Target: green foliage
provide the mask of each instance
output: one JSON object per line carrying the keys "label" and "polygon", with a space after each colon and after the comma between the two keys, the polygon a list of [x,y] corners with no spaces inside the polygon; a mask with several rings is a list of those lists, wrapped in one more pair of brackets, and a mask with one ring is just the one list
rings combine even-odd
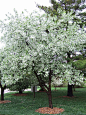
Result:
{"label": "green foliage", "polygon": [[80,55],[72,57],[73,60],[80,60],[84,59],[83,55]]}
{"label": "green foliage", "polygon": [[[74,0],[57,0],[59,1],[54,0],[50,0],[52,6],[47,7],[45,6],[37,5],[38,7],[39,8],[45,11],[47,13],[52,15],[50,16],[57,15],[58,19],[59,17],[60,19],[61,13],[57,11],[58,8],[62,8],[61,9],[66,11],[66,13],[73,11],[73,14],[76,14],[76,17],[73,18],[73,21],[77,23],[82,27],[84,25],[86,25],[86,23],[85,19],[86,13],[81,11],[84,10],[86,7],[85,0],[81,1],[83,0],[76,0],[78,1]],[[80,18],[78,18],[79,15]],[[77,12],[78,11],[80,12]]]}
{"label": "green foliage", "polygon": [[67,62],[71,62],[71,58],[68,57],[66,58]]}
{"label": "green foliage", "polygon": [[86,68],[86,60],[78,60],[72,63],[73,67],[77,68],[75,69],[80,69],[81,70]]}
{"label": "green foliage", "polygon": [[11,91],[17,91],[22,92],[27,88],[29,87],[27,86],[31,86],[30,82],[28,78],[22,78],[24,79],[20,79],[14,84],[7,86]]}

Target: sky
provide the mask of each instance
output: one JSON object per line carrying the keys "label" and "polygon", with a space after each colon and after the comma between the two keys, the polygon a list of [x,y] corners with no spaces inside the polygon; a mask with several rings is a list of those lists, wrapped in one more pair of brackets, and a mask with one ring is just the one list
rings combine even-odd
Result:
{"label": "sky", "polygon": [[[28,9],[26,10],[30,12],[28,13],[30,13],[35,10],[39,11],[40,10],[36,7],[36,3],[40,4],[41,5],[50,6],[51,4],[50,5],[50,0],[1,0],[0,3],[0,20],[2,20],[6,18],[5,14],[8,14],[8,12],[12,14],[13,14],[13,10],[14,8],[18,11],[19,15],[23,10],[24,12],[24,9]],[[1,44],[0,42],[0,48],[3,48],[4,44]],[[43,12],[42,10],[41,12]]]}
{"label": "sky", "polygon": [[1,19],[5,18],[5,14],[9,13],[8,12],[12,13],[14,8],[20,13],[23,11],[25,10],[23,9],[27,9],[30,13],[31,12],[36,9],[39,9],[37,8],[35,3],[39,3],[38,4],[47,6],[51,5],[49,1],[51,0],[3,0],[1,1],[0,2],[0,19]]}

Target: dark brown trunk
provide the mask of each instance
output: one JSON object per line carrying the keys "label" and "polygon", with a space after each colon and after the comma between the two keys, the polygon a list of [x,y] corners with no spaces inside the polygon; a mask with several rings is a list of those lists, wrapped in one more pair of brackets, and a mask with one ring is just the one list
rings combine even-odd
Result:
{"label": "dark brown trunk", "polygon": [[33,86],[33,91],[34,97],[35,99],[35,86]]}
{"label": "dark brown trunk", "polygon": [[70,86],[68,82],[68,88],[67,96],[72,97],[73,95],[72,86],[71,84]]}
{"label": "dark brown trunk", "polygon": [[22,94],[23,93],[22,90],[19,90],[19,94]]}
{"label": "dark brown trunk", "polygon": [[1,86],[1,101],[5,100],[4,99],[4,87]]}
{"label": "dark brown trunk", "polygon": [[52,98],[51,92],[48,92],[48,96],[49,104],[49,108],[53,109]]}
{"label": "dark brown trunk", "polygon": [[53,109],[52,99],[51,90],[51,78],[52,72],[50,68],[49,77],[49,83],[48,94],[47,92],[48,96],[49,104],[49,108]]}

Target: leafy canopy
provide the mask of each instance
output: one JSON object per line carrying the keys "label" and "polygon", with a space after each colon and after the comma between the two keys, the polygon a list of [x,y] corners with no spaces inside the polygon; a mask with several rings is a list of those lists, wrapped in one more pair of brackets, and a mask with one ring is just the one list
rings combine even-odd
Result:
{"label": "leafy canopy", "polygon": [[[15,15],[9,15],[6,21],[1,21],[0,28],[1,26],[3,34],[2,38],[6,43],[6,47],[4,48],[4,52],[1,52],[2,54],[5,53],[6,56],[1,63],[0,69],[3,76],[2,79],[6,84],[10,84],[16,82],[18,79],[23,78],[24,75],[28,74],[29,79],[30,78],[35,78],[34,71],[36,71],[39,78],[45,81],[46,81],[47,77],[49,77],[49,72],[51,68],[52,72],[52,77],[56,77],[54,76],[58,74],[63,80],[65,77],[70,84],[74,84],[75,80],[79,81],[83,80],[83,76],[80,76],[79,70],[75,70],[71,65],[66,65],[68,64],[64,63],[66,55],[66,52],[71,51],[73,51],[79,48],[85,41],[86,33],[85,34],[83,27],[80,31],[80,27],[76,23],[70,24],[72,23],[69,23],[74,17],[71,12],[66,14],[66,12],[62,12],[61,9],[57,9],[62,13],[61,19],[57,21],[57,16],[51,17],[50,15],[44,14],[43,15],[36,13],[36,12],[26,16],[23,11],[20,15],[14,9]],[[66,29],[66,23],[69,22],[67,32]],[[48,30],[48,33],[45,31]],[[36,81],[36,80],[37,79],[33,80]]]}

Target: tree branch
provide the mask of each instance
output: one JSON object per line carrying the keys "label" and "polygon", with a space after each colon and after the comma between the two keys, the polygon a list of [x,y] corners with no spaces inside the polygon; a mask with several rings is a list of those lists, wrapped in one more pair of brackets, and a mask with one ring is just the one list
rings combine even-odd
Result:
{"label": "tree branch", "polygon": [[43,87],[45,86],[46,88],[46,85],[43,86],[41,83],[41,80],[39,78],[39,76],[38,76],[36,71],[34,71],[34,73],[36,76],[38,80],[39,84],[42,89],[44,89],[44,92],[45,90],[47,94],[47,90]]}

